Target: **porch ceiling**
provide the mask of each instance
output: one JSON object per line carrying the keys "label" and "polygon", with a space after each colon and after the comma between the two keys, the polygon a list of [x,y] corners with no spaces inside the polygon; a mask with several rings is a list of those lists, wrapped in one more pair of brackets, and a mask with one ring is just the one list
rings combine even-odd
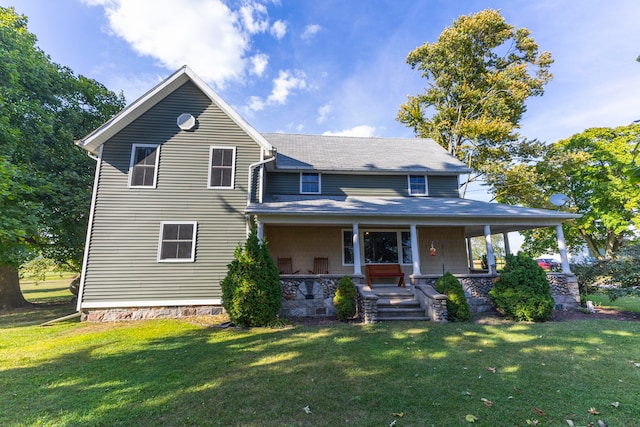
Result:
{"label": "porch ceiling", "polygon": [[265,223],[296,224],[334,224],[357,223],[361,224],[402,225],[415,224],[421,226],[464,226],[466,237],[484,235],[484,225],[490,225],[492,234],[553,226],[581,216],[565,212],[507,205],[466,199],[425,197],[342,197],[294,196],[274,196],[264,203],[252,203],[247,206],[246,213],[256,215]]}

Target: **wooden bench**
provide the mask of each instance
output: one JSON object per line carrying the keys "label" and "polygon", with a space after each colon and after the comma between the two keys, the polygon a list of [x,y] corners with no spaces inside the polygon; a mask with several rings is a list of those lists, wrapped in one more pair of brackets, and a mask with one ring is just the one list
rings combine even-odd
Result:
{"label": "wooden bench", "polygon": [[370,264],[365,266],[366,268],[368,285],[371,289],[372,285],[372,279],[381,278],[399,278],[398,282],[398,286],[405,287],[404,273],[403,273],[399,264]]}

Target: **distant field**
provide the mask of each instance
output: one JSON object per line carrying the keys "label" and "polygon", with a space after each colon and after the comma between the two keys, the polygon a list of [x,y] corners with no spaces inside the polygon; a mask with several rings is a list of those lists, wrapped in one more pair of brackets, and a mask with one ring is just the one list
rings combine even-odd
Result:
{"label": "distant field", "polygon": [[26,300],[39,303],[59,303],[71,301],[73,296],[69,289],[69,284],[77,274],[65,272],[61,273],[54,272],[48,273],[45,280],[40,282],[36,285],[32,278],[26,277],[20,280],[21,289]]}

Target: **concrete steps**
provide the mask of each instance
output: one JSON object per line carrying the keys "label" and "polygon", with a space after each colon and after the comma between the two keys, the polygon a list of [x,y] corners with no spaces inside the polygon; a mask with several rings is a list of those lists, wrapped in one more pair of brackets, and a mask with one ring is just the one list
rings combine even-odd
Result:
{"label": "concrete steps", "polygon": [[424,310],[420,306],[419,302],[415,300],[413,293],[410,289],[394,286],[374,285],[371,291],[378,296],[377,307],[377,321],[422,321],[429,320]]}

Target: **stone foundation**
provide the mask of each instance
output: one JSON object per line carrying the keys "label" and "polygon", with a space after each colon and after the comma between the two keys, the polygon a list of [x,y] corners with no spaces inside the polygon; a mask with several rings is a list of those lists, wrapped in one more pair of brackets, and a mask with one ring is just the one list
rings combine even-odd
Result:
{"label": "stone foundation", "polygon": [[123,308],[87,309],[82,311],[81,318],[82,321],[96,322],[103,322],[126,321],[165,318],[177,318],[199,316],[212,316],[224,313],[224,309],[220,306],[179,306],[177,307],[145,307]]}
{"label": "stone foundation", "polygon": [[[280,280],[282,291],[282,298],[281,315],[285,317],[326,317],[335,316],[336,312],[332,302],[336,292],[338,283],[344,275],[281,275]],[[364,280],[364,276],[350,276],[356,285],[360,283]]]}

